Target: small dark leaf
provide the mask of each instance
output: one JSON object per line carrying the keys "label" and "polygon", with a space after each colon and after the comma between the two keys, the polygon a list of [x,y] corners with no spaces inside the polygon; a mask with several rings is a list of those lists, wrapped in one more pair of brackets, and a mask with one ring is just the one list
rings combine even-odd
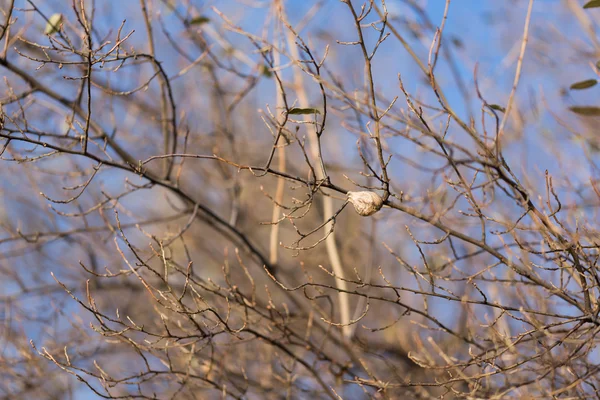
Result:
{"label": "small dark leaf", "polygon": [[593,153],[597,153],[600,152],[600,148],[599,144],[595,141],[590,140],[586,140],[587,143],[590,149]]}
{"label": "small dark leaf", "polygon": [[200,17],[196,17],[189,21],[189,24],[192,25],[199,25],[204,24],[210,22],[210,18],[209,18],[205,16],[198,16]]}
{"label": "small dark leaf", "polygon": [[584,116],[600,116],[600,107],[592,106],[571,106],[573,107],[569,107],[569,110],[577,114]]}
{"label": "small dark leaf", "polygon": [[595,79],[589,79],[572,84],[570,87],[571,90],[580,90],[589,88],[594,86],[599,82]]}
{"label": "small dark leaf", "polygon": [[273,73],[272,73],[267,65],[262,65],[261,74],[266,77],[269,78],[273,76]]}
{"label": "small dark leaf", "polygon": [[319,110],[315,108],[293,108],[289,110],[288,114],[291,115],[302,115],[315,114],[320,114]]}
{"label": "small dark leaf", "polygon": [[505,108],[499,105],[495,104],[491,104],[489,107],[492,109],[500,111],[504,113],[505,112]]}
{"label": "small dark leaf", "polygon": [[451,40],[455,47],[461,49],[465,46],[464,45],[462,41],[459,37],[452,37],[452,39]]}
{"label": "small dark leaf", "polygon": [[584,9],[600,7],[600,0],[594,0],[590,1],[583,6]]}
{"label": "small dark leaf", "polygon": [[600,68],[600,62],[599,60],[596,64],[596,66],[599,70]]}

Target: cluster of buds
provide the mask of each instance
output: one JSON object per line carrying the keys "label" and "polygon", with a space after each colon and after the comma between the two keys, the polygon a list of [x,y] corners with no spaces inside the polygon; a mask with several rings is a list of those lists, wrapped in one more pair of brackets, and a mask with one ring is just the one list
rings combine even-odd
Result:
{"label": "cluster of buds", "polygon": [[347,193],[348,201],[354,206],[355,210],[359,215],[364,216],[369,216],[375,213],[381,209],[383,205],[383,199],[377,193],[368,191],[363,191],[353,192],[351,191]]}

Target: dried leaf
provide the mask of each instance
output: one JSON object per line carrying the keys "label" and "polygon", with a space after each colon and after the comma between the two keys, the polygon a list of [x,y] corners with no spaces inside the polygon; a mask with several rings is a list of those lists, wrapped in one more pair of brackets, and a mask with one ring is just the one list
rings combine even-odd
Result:
{"label": "dried leaf", "polygon": [[600,7],[600,0],[594,0],[590,1],[583,6],[584,9]]}
{"label": "dried leaf", "polygon": [[56,13],[51,16],[48,21],[45,30],[45,34],[47,35],[51,35],[56,33],[59,31],[63,21],[63,15],[59,13]]}
{"label": "dried leaf", "polygon": [[569,107],[569,110],[577,114],[584,116],[600,116],[600,107],[592,106],[571,106],[573,107]]}
{"label": "dried leaf", "polygon": [[209,18],[205,16],[198,16],[200,17],[196,17],[189,21],[189,24],[192,25],[201,25],[210,22],[210,18]]}
{"label": "dried leaf", "polygon": [[316,114],[320,114],[319,110],[315,108],[293,108],[289,110],[288,114],[291,115],[303,115]]}
{"label": "dried leaf", "polygon": [[599,82],[595,79],[590,79],[582,81],[572,84],[570,87],[571,90],[580,90],[589,88],[594,86]]}

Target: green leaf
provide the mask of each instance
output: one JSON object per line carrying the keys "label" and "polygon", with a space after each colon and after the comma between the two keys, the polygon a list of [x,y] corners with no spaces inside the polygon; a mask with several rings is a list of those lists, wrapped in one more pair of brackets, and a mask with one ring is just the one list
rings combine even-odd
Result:
{"label": "green leaf", "polygon": [[600,62],[599,60],[596,64],[596,66],[599,70],[600,68]]}
{"label": "green leaf", "polygon": [[600,7],[600,0],[594,0],[590,1],[583,6],[584,9]]}
{"label": "green leaf", "polygon": [[198,16],[189,21],[189,24],[192,25],[201,25],[210,22],[210,18],[209,18],[205,16]]}
{"label": "green leaf", "polygon": [[47,35],[51,35],[56,33],[59,31],[63,21],[63,15],[59,13],[56,13],[51,16],[48,21],[45,30],[45,34]]}
{"label": "green leaf", "polygon": [[317,114],[321,114],[319,110],[315,108],[293,108],[289,110],[288,114],[291,115],[300,115]]}
{"label": "green leaf", "polygon": [[262,75],[268,78],[272,77],[273,75],[273,74],[270,70],[270,68],[266,65],[262,65],[261,72]]}
{"label": "green leaf", "polygon": [[589,79],[572,84],[570,87],[571,90],[580,90],[589,88],[594,86],[599,82],[595,79]]}
{"label": "green leaf", "polygon": [[495,104],[492,104],[488,106],[491,107],[489,108],[500,111],[504,113],[506,111],[505,108],[499,105]]}
{"label": "green leaf", "polygon": [[573,107],[569,107],[569,110],[577,114],[584,116],[600,116],[600,107],[592,106],[571,106]]}

